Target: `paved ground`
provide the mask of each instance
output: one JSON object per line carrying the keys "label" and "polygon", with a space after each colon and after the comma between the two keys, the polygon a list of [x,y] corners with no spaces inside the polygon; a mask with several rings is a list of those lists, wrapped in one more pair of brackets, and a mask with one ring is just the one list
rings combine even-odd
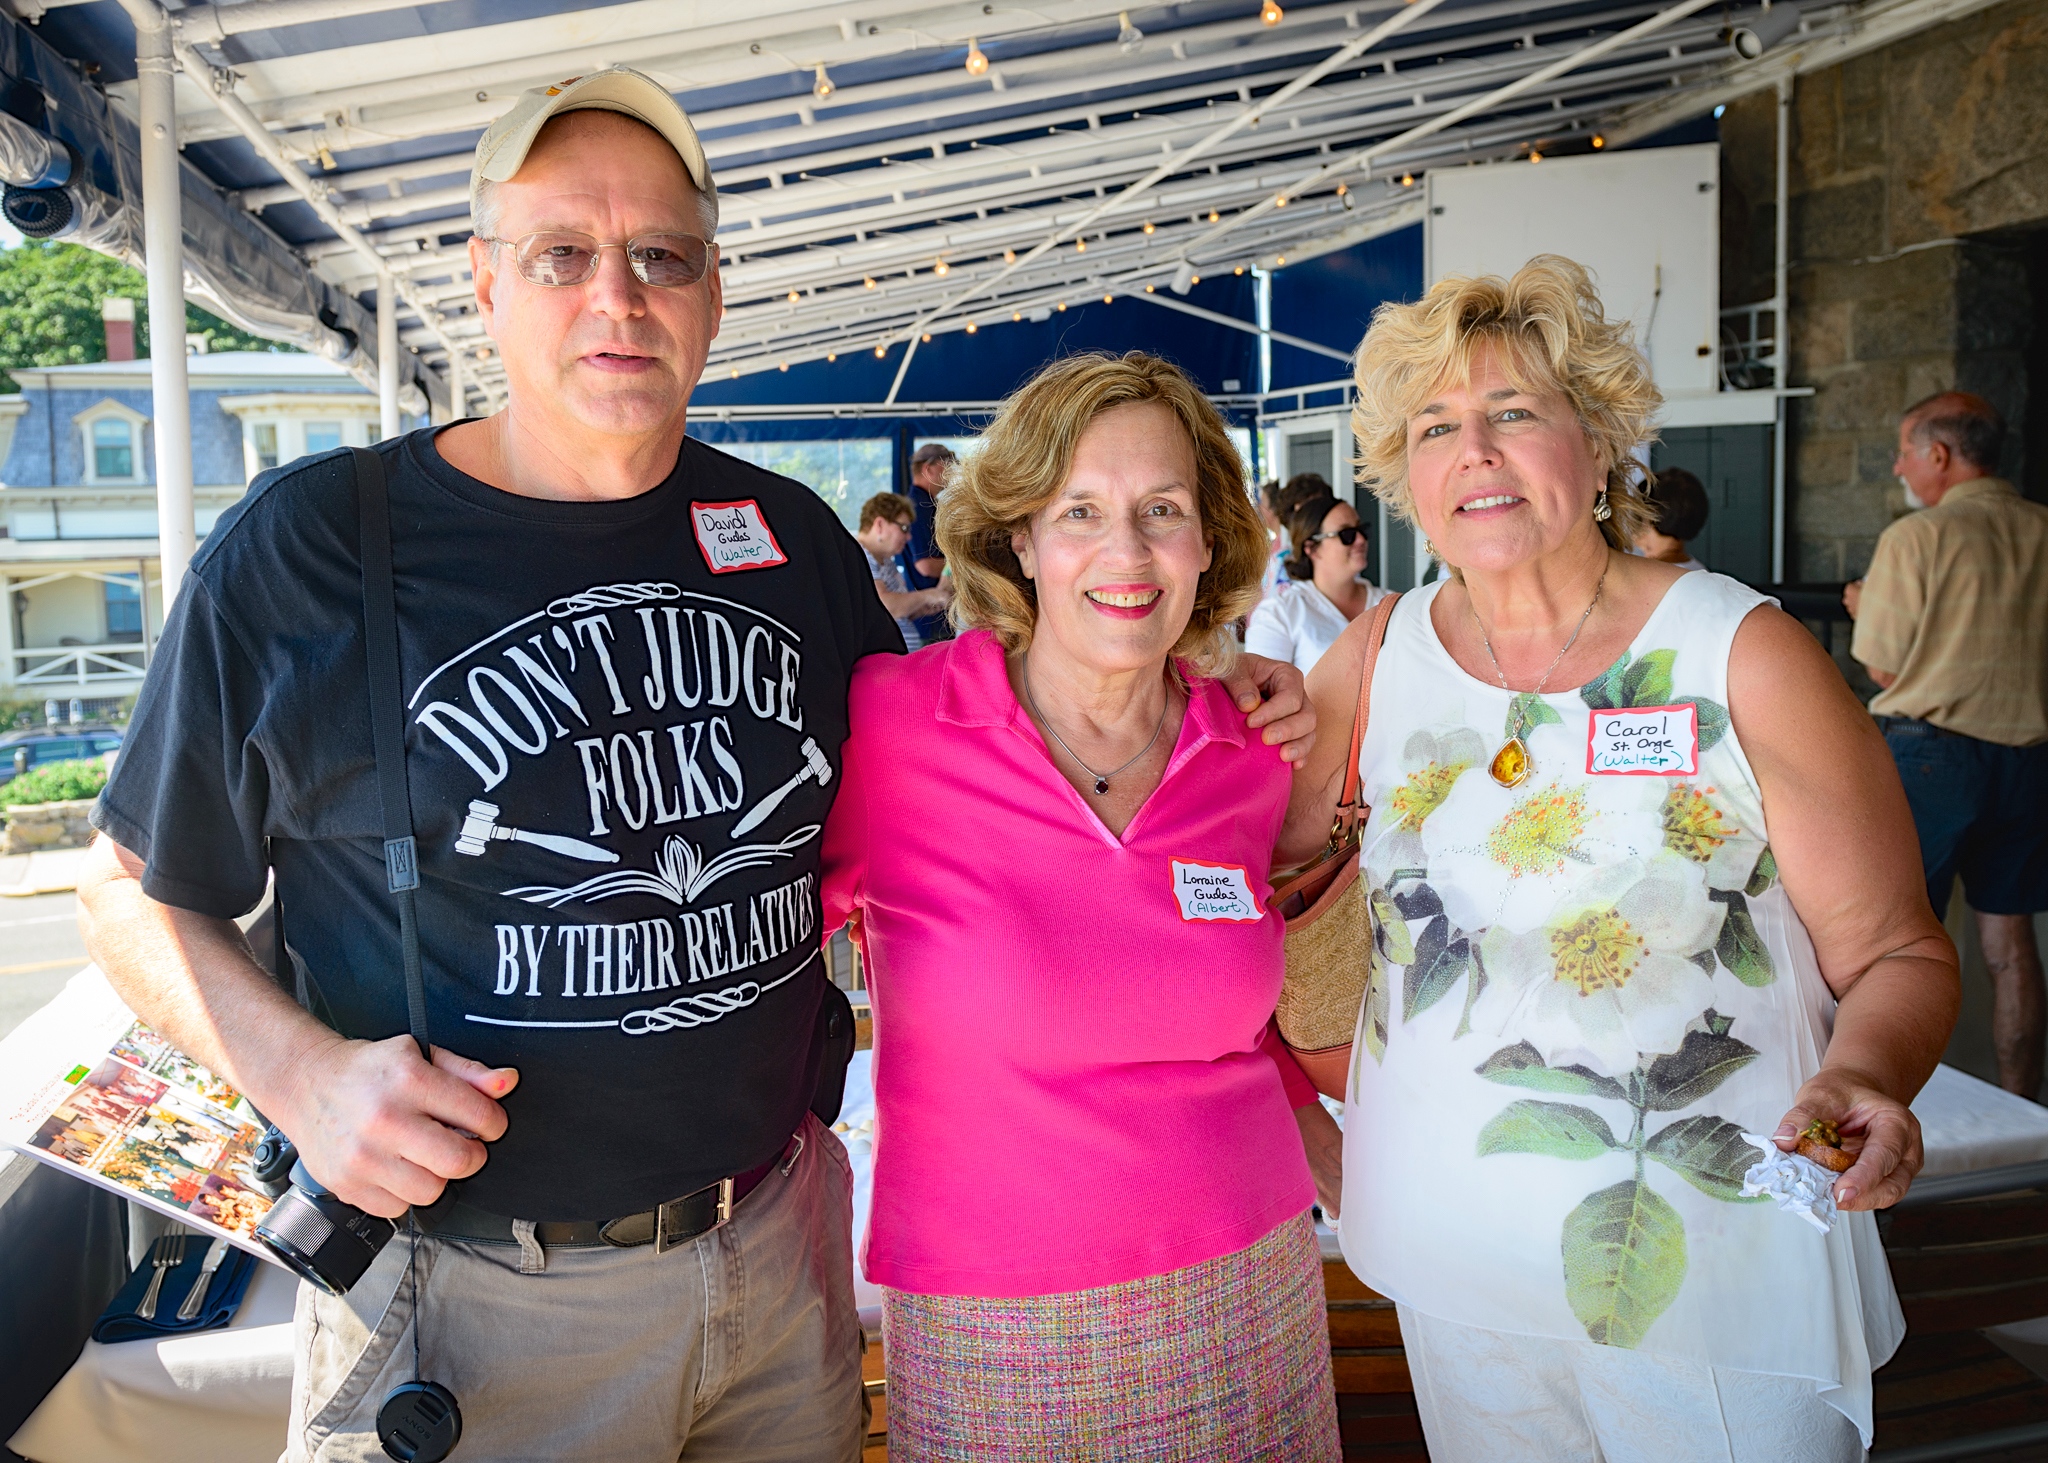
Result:
{"label": "paved ground", "polygon": [[86,961],[75,917],[75,894],[66,892],[0,900],[0,1037],[4,1035],[51,998]]}

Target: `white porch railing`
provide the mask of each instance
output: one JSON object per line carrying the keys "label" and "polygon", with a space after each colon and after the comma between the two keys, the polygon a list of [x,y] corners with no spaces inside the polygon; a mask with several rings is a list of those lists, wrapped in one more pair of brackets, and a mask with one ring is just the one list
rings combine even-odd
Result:
{"label": "white porch railing", "polygon": [[143,677],[146,660],[145,648],[134,642],[115,642],[91,645],[16,648],[12,653],[15,687],[92,686],[116,681],[135,682]]}

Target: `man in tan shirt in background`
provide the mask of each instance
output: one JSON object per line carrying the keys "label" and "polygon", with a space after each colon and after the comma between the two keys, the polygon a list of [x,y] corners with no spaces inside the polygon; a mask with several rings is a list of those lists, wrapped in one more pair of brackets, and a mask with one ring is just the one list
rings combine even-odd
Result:
{"label": "man in tan shirt in background", "polygon": [[1870,705],[1893,753],[1915,818],[1931,904],[1942,915],[1958,874],[1975,917],[1994,988],[1994,1041],[2002,1087],[2038,1101],[2042,1083],[2048,1004],[2032,915],[2048,908],[2048,508],[2023,499],[2012,485],[1992,475],[2003,445],[2005,425],[1989,402],[1966,392],[1943,392],[1913,405],[1902,417],[1895,468],[1914,512],[1890,525],[1880,538],[1865,579],[1846,587],[1844,601],[1856,623],[1851,652],[1882,690]]}

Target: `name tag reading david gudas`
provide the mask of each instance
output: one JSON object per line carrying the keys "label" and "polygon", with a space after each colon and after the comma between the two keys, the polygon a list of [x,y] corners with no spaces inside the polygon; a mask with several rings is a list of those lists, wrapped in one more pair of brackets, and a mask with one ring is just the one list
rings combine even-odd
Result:
{"label": "name tag reading david gudas", "polygon": [[1586,770],[1589,774],[1661,776],[1697,774],[1698,753],[1698,712],[1693,704],[1590,711]]}
{"label": "name tag reading david gudas", "polygon": [[732,502],[692,503],[691,512],[696,539],[710,570],[716,574],[771,567],[788,562],[755,499]]}
{"label": "name tag reading david gudas", "polygon": [[1183,920],[1191,922],[1255,922],[1265,918],[1249,886],[1247,870],[1240,866],[1174,858],[1170,863],[1174,892]]}

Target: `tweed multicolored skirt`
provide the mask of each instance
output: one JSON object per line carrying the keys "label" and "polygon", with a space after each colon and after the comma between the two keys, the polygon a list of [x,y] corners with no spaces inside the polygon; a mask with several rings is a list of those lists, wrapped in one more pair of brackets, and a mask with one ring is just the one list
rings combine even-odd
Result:
{"label": "tweed multicolored skirt", "polygon": [[1341,1457],[1319,1248],[1311,1221],[1303,1214],[1243,1250],[1178,1271],[1084,1291],[1018,1298],[943,1297],[884,1290],[888,1449],[892,1463],[1042,1463],[1260,1460],[1264,1463],[1331,1463]]}

